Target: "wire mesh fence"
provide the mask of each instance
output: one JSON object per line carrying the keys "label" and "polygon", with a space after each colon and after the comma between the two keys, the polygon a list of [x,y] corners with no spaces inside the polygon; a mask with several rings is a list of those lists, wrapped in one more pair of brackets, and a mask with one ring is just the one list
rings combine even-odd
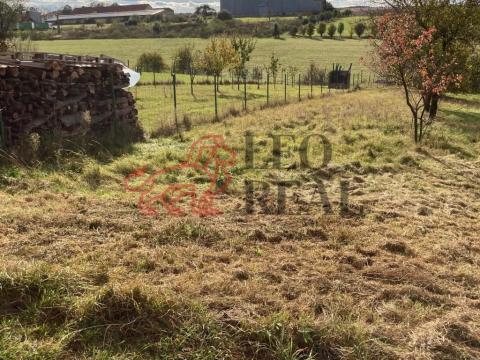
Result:
{"label": "wire mesh fence", "polygon": [[172,74],[168,73],[142,73],[142,84],[130,90],[137,101],[137,106],[143,126],[149,133],[160,132],[172,133],[175,129],[175,117],[183,129],[188,129],[192,126],[238,115],[250,111],[307,100],[307,99],[342,93],[361,88],[370,88],[383,86],[384,82],[370,73],[360,71],[350,73],[348,88],[336,89],[329,87],[327,72],[322,78],[309,77],[307,73],[297,73],[293,75],[286,72],[280,72],[275,76],[265,71],[260,78],[251,76],[244,78],[237,77],[229,72],[218,78],[217,101],[218,118],[216,118],[215,103],[215,76],[196,76],[192,83],[190,77],[186,74],[175,74],[175,86]]}

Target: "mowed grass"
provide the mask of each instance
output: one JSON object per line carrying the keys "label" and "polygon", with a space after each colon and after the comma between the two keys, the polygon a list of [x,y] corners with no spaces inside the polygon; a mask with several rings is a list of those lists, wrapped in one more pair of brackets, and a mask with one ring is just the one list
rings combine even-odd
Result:
{"label": "mowed grass", "polygon": [[[369,70],[361,63],[360,58],[365,56],[368,51],[370,42],[366,39],[323,39],[316,37],[312,39],[304,38],[292,38],[286,35],[282,40],[268,39],[258,39],[256,48],[252,55],[250,66],[261,66],[268,65],[272,54],[275,53],[284,67],[295,66],[300,69],[306,69],[312,61],[322,68],[330,69],[333,63],[338,63],[346,67],[352,62],[354,71]],[[200,51],[204,48],[209,40],[201,39],[168,39],[160,38],[158,39],[119,39],[97,40],[70,40],[38,41],[32,42],[37,51],[41,51],[81,55],[97,55],[104,54],[129,63],[133,67],[142,52],[159,52],[169,65],[175,53],[183,45],[193,43]]]}
{"label": "mowed grass", "polygon": [[[222,122],[199,125],[184,133],[184,141],[174,135],[151,139],[116,152],[103,151],[97,156],[88,156],[80,150],[56,157],[54,162],[36,162],[30,167],[9,164],[0,170],[0,315],[0,359],[40,358],[145,359],[253,359],[257,360],[356,359],[478,359],[480,355],[480,315],[478,298],[480,250],[478,245],[480,122],[479,96],[458,96],[441,103],[440,117],[421,147],[412,143],[409,115],[400,92],[394,89],[372,89],[314,99],[226,118]],[[232,187],[214,203],[224,213],[212,218],[171,217],[158,205],[159,216],[145,217],[137,209],[139,194],[124,191],[124,177],[141,166],[150,172],[183,162],[192,142],[207,134],[223,135],[227,145],[239,153]],[[324,135],[332,146],[331,163],[320,168],[324,148],[312,137],[311,169],[299,167],[301,140],[312,134]],[[158,191],[171,184],[196,184],[200,190],[206,181],[202,175],[188,169],[157,180]],[[270,193],[257,193],[253,214],[245,213],[245,179],[266,182],[271,188]],[[296,183],[286,189],[287,214],[275,215],[277,184],[285,179]],[[257,170],[245,166],[245,133],[254,136],[254,158]],[[281,170],[273,167],[272,135],[282,135]],[[349,206],[340,208],[340,182],[348,182]],[[328,195],[332,212],[327,214],[322,196]],[[145,120],[149,106],[140,109],[140,119]]]}

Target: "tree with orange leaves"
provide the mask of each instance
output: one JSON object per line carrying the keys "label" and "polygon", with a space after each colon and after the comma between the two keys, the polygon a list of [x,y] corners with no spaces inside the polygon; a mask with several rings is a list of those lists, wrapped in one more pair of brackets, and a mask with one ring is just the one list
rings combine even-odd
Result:
{"label": "tree with orange leaves", "polygon": [[460,84],[462,76],[457,65],[455,54],[447,54],[448,61],[439,61],[436,46],[435,36],[438,30],[434,27],[424,29],[418,25],[413,15],[404,12],[400,13],[389,13],[377,19],[378,39],[374,43],[374,49],[370,63],[373,70],[382,77],[401,86],[404,91],[407,104],[411,112],[414,131],[414,139],[416,143],[420,143],[424,137],[426,129],[435,121],[437,113],[437,105],[439,97],[450,88]]}

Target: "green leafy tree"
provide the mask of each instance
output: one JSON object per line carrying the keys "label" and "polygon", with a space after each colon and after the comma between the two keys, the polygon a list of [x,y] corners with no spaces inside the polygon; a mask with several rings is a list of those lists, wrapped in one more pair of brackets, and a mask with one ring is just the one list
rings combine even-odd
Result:
{"label": "green leafy tree", "polygon": [[[423,66],[421,71],[416,72],[429,79],[426,84],[421,83],[422,87],[445,77],[451,78],[453,74],[461,74],[464,82],[469,63],[480,41],[480,7],[479,0],[431,0],[427,1],[419,0],[389,0],[388,4],[398,13],[407,14],[413,16],[415,24],[421,31],[426,32],[431,36],[428,55],[423,55],[424,62],[429,61],[428,66]],[[435,119],[438,108],[438,104],[442,92],[436,91],[424,94],[425,112],[429,114],[429,119]],[[458,83],[454,82],[446,90],[444,80],[439,88],[449,91]],[[385,32],[379,31],[379,39],[385,36]]]}
{"label": "green leafy tree", "polygon": [[218,82],[218,77],[221,76],[222,72],[227,69],[234,69],[238,64],[239,58],[230,40],[225,37],[212,37],[209,41],[205,49],[202,54],[202,64],[203,68],[207,74],[214,75],[215,83],[214,87],[215,101],[215,120],[218,120],[218,111],[217,94],[219,89]]}
{"label": "green leafy tree", "polygon": [[205,17],[211,17],[216,15],[216,13],[215,9],[214,9],[208,5],[202,5],[198,7],[197,7],[195,11],[195,15]]}
{"label": "green leafy tree", "polygon": [[223,37],[212,37],[209,41],[205,49],[202,54],[202,66],[206,73],[211,75],[220,76],[225,69],[232,68],[237,64],[238,60],[237,54],[231,43],[230,39]]}
{"label": "green leafy tree", "polygon": [[296,76],[298,72],[298,68],[294,66],[290,65],[287,69],[287,73],[290,78],[292,86],[295,82]]}
{"label": "green leafy tree", "polygon": [[338,26],[337,30],[340,36],[341,38],[342,36],[342,35],[345,29],[345,26],[343,22],[340,22],[338,25]]}
{"label": "green leafy tree", "polygon": [[276,86],[277,79],[281,64],[279,59],[273,52],[270,59],[270,63],[268,67],[268,70],[272,75],[274,87]]}
{"label": "green leafy tree", "polygon": [[229,12],[226,10],[222,10],[217,14],[217,18],[220,20],[225,21],[231,20],[233,19],[233,15]]}
{"label": "green leafy tree", "polygon": [[293,37],[297,37],[296,36],[298,32],[298,30],[297,26],[292,26],[289,31],[289,35]]}
{"label": "green leafy tree", "polygon": [[305,26],[301,26],[299,30],[299,31],[303,37],[304,36],[306,35],[306,30],[307,30]]}
{"label": "green leafy tree", "polygon": [[362,22],[357,22],[359,23],[355,24],[354,30],[356,35],[360,38],[361,38],[364,33],[366,29],[366,25]]}
{"label": "green leafy tree", "polygon": [[195,49],[195,46],[192,44],[187,44],[182,47],[178,49],[174,57],[175,69],[176,72],[181,73],[188,74],[190,79],[190,91],[192,96],[194,96],[194,82],[195,78],[201,70],[201,52]]}
{"label": "green leafy tree", "polygon": [[137,66],[139,66],[142,71],[151,72],[160,72],[166,69],[167,67],[161,55],[157,53],[153,52],[151,53],[145,53],[141,54],[137,61]]}
{"label": "green leafy tree", "polygon": [[328,30],[328,35],[331,37],[329,38],[333,38],[333,37],[335,34],[337,30],[336,26],[333,23],[329,25]]}
{"label": "green leafy tree", "polygon": [[315,31],[315,27],[313,23],[309,23],[307,26],[307,34],[309,38],[312,38],[313,34],[314,36]]}
{"label": "green leafy tree", "polygon": [[260,81],[262,80],[263,76],[263,72],[261,67],[257,66],[255,66],[252,71],[252,78],[256,83],[257,81],[257,87],[259,90],[260,86]]}
{"label": "green leafy tree", "polygon": [[254,50],[256,46],[256,40],[252,38],[243,36],[234,36],[230,38],[231,44],[235,51],[236,55],[236,61],[233,69],[235,73],[238,78],[242,77],[243,78],[247,76],[247,64],[250,60],[251,55]]}
{"label": "green leafy tree", "polygon": [[325,23],[324,22],[320,22],[318,26],[318,29],[317,30],[322,38],[325,33],[327,29],[327,27]]}
{"label": "green leafy tree", "polygon": [[5,51],[8,49],[7,42],[11,39],[13,35],[13,31],[16,25],[20,18],[21,13],[23,9],[22,1],[12,0],[13,1],[0,0],[0,51]]}

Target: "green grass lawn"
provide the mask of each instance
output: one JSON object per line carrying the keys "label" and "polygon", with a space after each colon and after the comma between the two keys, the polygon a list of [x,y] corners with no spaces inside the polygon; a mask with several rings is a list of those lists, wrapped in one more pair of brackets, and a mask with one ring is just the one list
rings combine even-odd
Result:
{"label": "green grass lawn", "polygon": [[[359,60],[368,52],[370,41],[365,39],[361,40],[355,39],[322,39],[316,36],[312,39],[304,38],[293,38],[286,36],[283,40],[267,39],[258,39],[256,48],[252,56],[251,65],[263,65],[268,63],[270,57],[274,52],[279,58],[283,66],[294,65],[301,69],[307,68],[312,61],[323,67],[330,68],[334,62],[347,66],[353,62],[353,71],[368,70]],[[37,51],[54,52],[81,55],[98,55],[103,54],[117,58],[125,62],[129,61],[132,67],[142,52],[158,52],[163,56],[167,63],[170,63],[175,51],[184,44],[193,43],[199,49],[203,49],[208,40],[187,38],[175,39],[161,38],[157,39],[75,40],[38,41],[32,42]]]}

